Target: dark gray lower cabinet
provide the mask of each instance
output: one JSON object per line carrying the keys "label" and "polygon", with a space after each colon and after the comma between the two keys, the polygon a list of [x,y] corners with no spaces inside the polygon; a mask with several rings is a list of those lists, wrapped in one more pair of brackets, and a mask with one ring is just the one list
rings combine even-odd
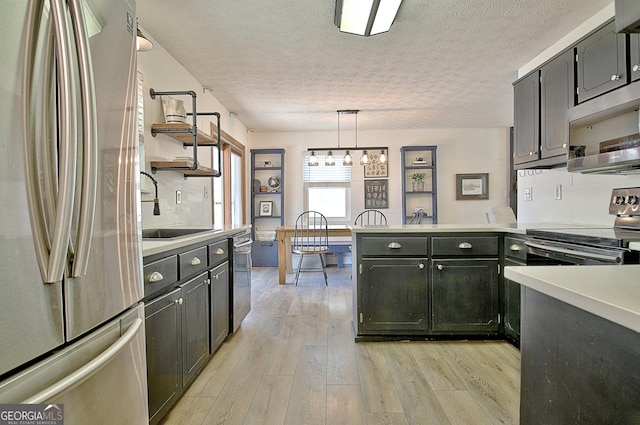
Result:
{"label": "dark gray lower cabinet", "polygon": [[209,278],[208,271],[199,275],[181,286],[183,302],[182,306],[183,310],[182,343],[183,351],[183,387],[186,387],[195,377],[207,361],[209,354]]}
{"label": "dark gray lower cabinet", "polygon": [[[521,305],[521,285],[506,278],[504,280],[504,316],[503,314],[504,331],[505,335],[513,342],[519,344],[520,337]],[[506,259],[504,263],[505,266],[521,266],[525,264],[508,259]]]}
{"label": "dark gray lower cabinet", "polygon": [[172,406],[182,394],[182,379],[181,358],[182,354],[181,343],[182,316],[181,289],[177,289],[160,297],[145,305],[145,323],[147,358],[148,398],[150,424],[156,424]]}
{"label": "dark gray lower cabinet", "polygon": [[361,261],[362,273],[359,279],[360,283],[359,302],[359,334],[394,335],[425,333],[428,327],[428,259],[397,259],[366,259]]}
{"label": "dark gray lower cabinet", "polygon": [[432,259],[431,306],[432,328],[434,332],[449,333],[494,333],[498,331],[498,269],[499,263],[497,259]]}
{"label": "dark gray lower cabinet", "polygon": [[229,267],[228,262],[224,262],[210,271],[210,287],[209,291],[210,297],[210,348],[209,353],[212,354],[219,348],[229,334]]}

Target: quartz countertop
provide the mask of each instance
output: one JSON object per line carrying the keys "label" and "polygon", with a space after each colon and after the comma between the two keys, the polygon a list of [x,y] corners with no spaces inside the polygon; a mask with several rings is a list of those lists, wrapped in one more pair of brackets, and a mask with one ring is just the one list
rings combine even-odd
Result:
{"label": "quartz countertop", "polygon": [[252,226],[249,225],[242,225],[238,226],[229,226],[223,229],[205,229],[201,232],[173,238],[165,239],[143,239],[142,244],[143,256],[148,256],[180,248],[188,245],[213,239],[221,239],[230,237],[236,234],[243,233]]}
{"label": "quartz countertop", "polygon": [[640,333],[640,281],[638,277],[640,273],[640,265],[624,265],[622,266],[528,266],[506,267],[504,271],[505,278],[579,308],[615,323]]}
{"label": "quartz countertop", "polygon": [[380,225],[358,226],[350,226],[353,233],[427,233],[450,232],[498,232],[516,234],[526,234],[527,229],[567,228],[568,227],[589,227],[585,226],[572,224],[550,223],[495,223],[493,224],[434,224],[412,225],[408,224],[404,225],[390,225],[384,226]]}

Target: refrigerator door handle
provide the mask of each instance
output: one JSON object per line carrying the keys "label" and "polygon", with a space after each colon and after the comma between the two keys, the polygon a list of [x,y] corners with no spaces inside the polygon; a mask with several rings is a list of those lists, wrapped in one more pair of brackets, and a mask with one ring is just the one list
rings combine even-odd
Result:
{"label": "refrigerator door handle", "polygon": [[128,329],[121,337],[105,350],[86,364],[52,385],[36,394],[21,402],[27,404],[35,404],[44,403],[62,395],[88,379],[104,367],[130,343],[140,330],[143,324],[142,318],[138,317],[133,321]]}
{"label": "refrigerator door handle", "polygon": [[59,114],[60,118],[59,129],[59,185],[57,197],[55,222],[53,230],[47,273],[45,282],[49,283],[60,281],[64,275],[67,259],[73,216],[73,207],[75,191],[75,180],[77,165],[77,137],[76,107],[75,103],[76,95],[73,82],[70,52],[70,33],[64,0],[51,0],[51,13],[55,38],[56,57],[58,81]]}
{"label": "refrigerator door handle", "polygon": [[76,252],[72,272],[72,277],[79,277],[86,274],[89,260],[90,243],[92,236],[95,213],[98,172],[98,155],[97,112],[95,96],[95,82],[91,59],[90,46],[80,0],[68,0],[76,43],[78,63],[80,75],[80,86],[82,106],[83,147],[82,184],[82,190],[76,246]]}

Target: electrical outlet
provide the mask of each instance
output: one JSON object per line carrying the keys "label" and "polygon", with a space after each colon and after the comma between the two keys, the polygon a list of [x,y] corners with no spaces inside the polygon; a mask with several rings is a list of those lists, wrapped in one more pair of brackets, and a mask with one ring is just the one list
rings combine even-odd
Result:
{"label": "electrical outlet", "polygon": [[180,190],[176,190],[176,204],[179,205],[182,203],[182,197],[181,192]]}
{"label": "electrical outlet", "polygon": [[532,188],[530,187],[523,189],[523,199],[525,202],[532,201]]}
{"label": "electrical outlet", "polygon": [[562,186],[563,185],[559,184],[555,186],[554,197],[555,200],[561,200],[562,198]]}

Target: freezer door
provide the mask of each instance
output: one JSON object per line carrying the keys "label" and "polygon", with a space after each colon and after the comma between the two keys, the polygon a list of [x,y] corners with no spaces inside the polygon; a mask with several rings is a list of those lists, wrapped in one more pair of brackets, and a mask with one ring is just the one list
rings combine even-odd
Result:
{"label": "freezer door", "polygon": [[[82,0],[83,13],[88,31],[92,65],[95,83],[95,99],[97,110],[97,177],[95,213],[86,274],[80,277],[69,276],[64,282],[66,310],[67,339],[72,340],[138,302],[143,296],[140,220],[138,196],[139,173],[136,122],[137,100],[136,95],[135,2],[123,0]],[[80,224],[80,203],[76,203],[74,222]],[[72,240],[77,240],[80,234],[74,233],[79,226],[73,225]],[[85,165],[79,165],[80,173]],[[80,154],[85,153],[81,145]],[[82,193],[76,193],[76,197],[81,197]]]}
{"label": "freezer door", "polygon": [[[64,342],[62,289],[61,281],[49,284],[44,284],[36,256],[27,200],[27,187],[24,163],[22,116],[22,90],[23,30],[27,13],[27,2],[20,0],[2,1],[0,16],[0,50],[2,77],[0,88],[0,198],[2,202],[2,217],[0,221],[0,337],[0,375],[55,348]],[[43,199],[44,204],[51,204],[53,199]],[[38,92],[44,87],[35,87]]]}
{"label": "freezer door", "polygon": [[31,403],[64,404],[64,425],[81,425],[92,424],[101,425],[124,424],[139,425],[148,424],[144,313],[144,306],[140,304],[129,311],[51,357],[37,364],[18,375],[0,382],[0,404]]}

